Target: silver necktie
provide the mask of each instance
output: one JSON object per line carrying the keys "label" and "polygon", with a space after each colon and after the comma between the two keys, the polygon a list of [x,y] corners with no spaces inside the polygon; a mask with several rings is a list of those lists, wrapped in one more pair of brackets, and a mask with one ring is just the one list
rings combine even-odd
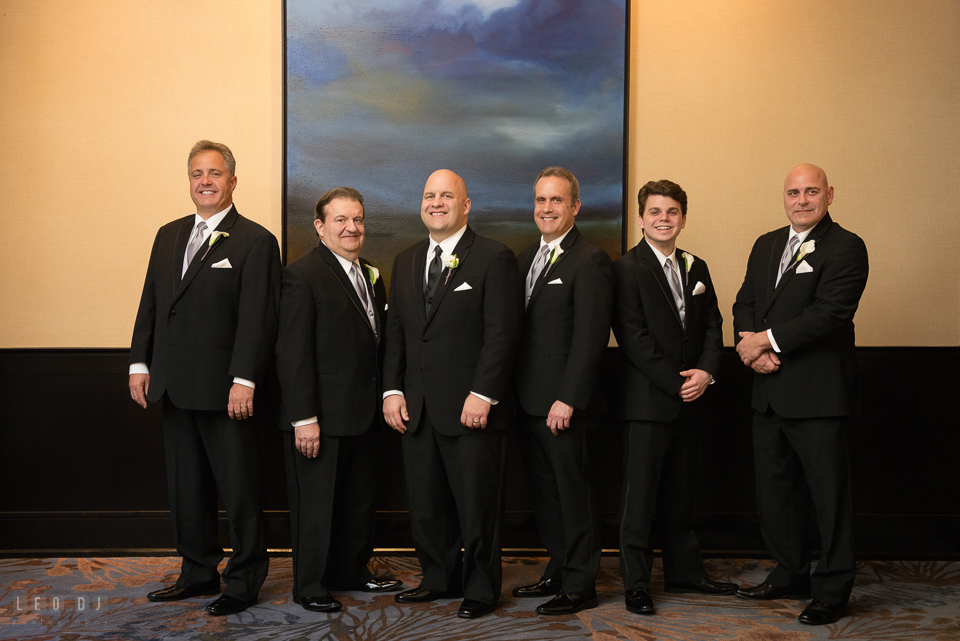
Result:
{"label": "silver necktie", "polygon": [[685,307],[681,284],[678,276],[673,267],[672,261],[669,258],[665,260],[664,266],[673,294],[675,301],[681,320],[682,325],[685,327]]}
{"label": "silver necktie", "polygon": [[799,237],[795,235],[790,240],[790,241],[785,248],[784,253],[781,259],[780,266],[775,286],[778,285],[780,280],[789,267],[791,263],[799,241]]}
{"label": "silver necktie", "polygon": [[368,321],[375,332],[376,328],[373,307],[370,303],[364,280],[361,273],[360,269],[356,263],[352,263],[351,272],[353,284],[366,313]]}
{"label": "silver necktie", "polygon": [[190,264],[202,245],[204,240],[204,233],[207,228],[207,224],[202,221],[194,228],[194,232],[190,240],[185,253],[183,262],[181,278],[184,276]]}
{"label": "silver necktie", "polygon": [[550,251],[549,245],[544,245],[539,251],[533,262],[527,276],[525,304],[529,303],[536,281],[539,277],[546,263],[547,257]]}

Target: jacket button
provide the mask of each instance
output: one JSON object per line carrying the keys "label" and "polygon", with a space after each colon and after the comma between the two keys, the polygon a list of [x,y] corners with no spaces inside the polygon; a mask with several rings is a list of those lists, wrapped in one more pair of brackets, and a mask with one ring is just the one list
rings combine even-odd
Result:
{"label": "jacket button", "polygon": [[171,309],[170,314],[171,316],[176,315],[176,311],[175,309]]}
{"label": "jacket button", "polygon": [[425,343],[429,341],[428,340],[426,336],[422,337],[422,341]]}
{"label": "jacket button", "polygon": [[768,322],[769,321],[765,318],[763,318],[762,321],[763,324],[767,324]]}

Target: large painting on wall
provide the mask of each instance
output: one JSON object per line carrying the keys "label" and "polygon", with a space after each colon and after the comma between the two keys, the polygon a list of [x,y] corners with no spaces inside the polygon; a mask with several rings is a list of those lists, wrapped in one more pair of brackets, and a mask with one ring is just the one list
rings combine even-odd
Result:
{"label": "large painting on wall", "polygon": [[431,171],[446,167],[464,176],[472,203],[469,222],[477,232],[500,240],[518,252],[540,236],[533,222],[533,181],[542,168],[558,164],[572,170],[580,181],[582,206],[577,222],[586,237],[616,258],[623,250],[626,0],[285,0],[285,238],[288,263],[310,251],[318,241],[312,224],[315,202],[324,191],[336,186],[356,187],[365,197],[367,240],[362,254],[388,276],[395,254],[427,234],[419,217],[423,186]]}

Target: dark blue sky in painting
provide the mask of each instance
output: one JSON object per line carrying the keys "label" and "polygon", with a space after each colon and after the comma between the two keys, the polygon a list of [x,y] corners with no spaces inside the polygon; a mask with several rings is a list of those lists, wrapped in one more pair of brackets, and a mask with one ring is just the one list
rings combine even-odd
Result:
{"label": "dark blue sky in painting", "polygon": [[423,183],[431,171],[444,166],[465,177],[473,204],[472,219],[532,221],[532,182],[541,168],[557,163],[570,169],[580,178],[584,215],[619,223],[622,182],[625,0],[352,0],[348,2],[287,0],[287,107],[288,223],[313,215],[308,208],[324,190],[337,185],[355,186],[365,195],[369,217],[379,211],[391,218],[411,216],[417,223]]}

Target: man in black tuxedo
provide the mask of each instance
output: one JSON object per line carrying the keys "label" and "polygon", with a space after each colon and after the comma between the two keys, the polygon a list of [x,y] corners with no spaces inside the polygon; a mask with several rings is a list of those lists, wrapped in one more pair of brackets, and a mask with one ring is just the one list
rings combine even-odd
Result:
{"label": "man in black tuxedo", "polygon": [[542,235],[541,240],[521,253],[518,259],[520,273],[526,276],[525,316],[516,370],[518,413],[517,439],[528,477],[538,532],[551,558],[539,582],[512,590],[515,597],[558,596],[536,608],[538,613],[548,615],[574,614],[598,604],[595,586],[601,555],[599,514],[587,446],[587,430],[596,426],[605,407],[599,373],[601,359],[609,341],[613,286],[612,264],[606,253],[586,241],[574,224],[580,205],[578,180],[563,167],[549,167],[540,172],[535,183],[535,222]]}
{"label": "man in black tuxedo", "polygon": [[225,593],[205,608],[213,615],[238,613],[254,602],[267,573],[268,559],[262,533],[262,472],[259,424],[253,421],[255,386],[263,380],[276,336],[281,264],[277,240],[267,229],[239,215],[231,200],[237,180],[233,155],[225,145],[200,140],[188,157],[191,196],[197,208],[196,214],[169,223],[159,230],[152,250],[132,339],[129,386],[132,398],[142,406],[162,399],[169,496],[176,547],[183,559],[177,585],[148,594],[151,601],[167,601],[220,593],[219,562],[225,554],[217,540],[219,487],[230,525],[233,553],[223,573]]}
{"label": "man in black tuxedo", "polygon": [[329,589],[381,592],[400,587],[399,580],[374,579],[366,565],[372,555],[382,423],[380,378],[386,293],[378,270],[360,257],[365,237],[363,198],[356,189],[339,187],[326,192],[316,204],[314,225],[321,241],[315,249],[283,270],[280,303],[280,326],[277,343],[277,370],[282,390],[281,423],[284,439],[293,549],[294,601],[310,611],[329,612],[341,610],[342,604],[330,595]]}
{"label": "man in black tuxedo", "polygon": [[386,422],[401,434],[412,532],[424,578],[418,587],[396,595],[400,603],[424,602],[462,594],[464,598],[457,615],[467,619],[492,613],[501,590],[500,548],[504,433],[511,419],[510,378],[521,325],[522,297],[515,255],[503,245],[474,233],[466,223],[471,204],[463,178],[448,170],[436,170],[426,182],[420,214],[430,236],[397,255],[393,269],[387,325],[383,411]]}
{"label": "man in black tuxedo", "polygon": [[[798,620],[813,625],[832,623],[842,616],[853,586],[855,571],[854,519],[847,434],[853,416],[861,411],[853,318],[866,285],[869,259],[862,239],[833,222],[828,211],[834,192],[821,168],[803,163],[789,172],[784,183],[784,208],[791,225],[760,236],[749,256],[746,275],[733,307],[736,348],[743,362],[754,370],[752,405],[754,409],[753,434],[759,511],[763,536],[769,551],[778,564],[759,587],[738,590],[738,596],[751,599],[813,598]],[[811,554],[806,537],[812,502],[816,509],[823,550],[815,572],[810,576]]]}
{"label": "man in black tuxedo", "polygon": [[707,263],[690,253],[676,248],[676,239],[686,224],[687,196],[682,187],[668,180],[650,181],[638,192],[640,223],[644,236],[638,245],[615,262],[616,293],[613,327],[621,353],[621,417],[624,421],[624,475],[621,500],[620,563],[626,594],[626,610],[640,614],[653,614],[655,609],[649,593],[652,555],[650,533],[655,503],[661,525],[665,590],[672,593],[733,594],[737,586],[707,579],[695,530],[697,480],[700,474],[701,433],[705,415],[700,399],[713,381],[722,357],[722,320]]}

